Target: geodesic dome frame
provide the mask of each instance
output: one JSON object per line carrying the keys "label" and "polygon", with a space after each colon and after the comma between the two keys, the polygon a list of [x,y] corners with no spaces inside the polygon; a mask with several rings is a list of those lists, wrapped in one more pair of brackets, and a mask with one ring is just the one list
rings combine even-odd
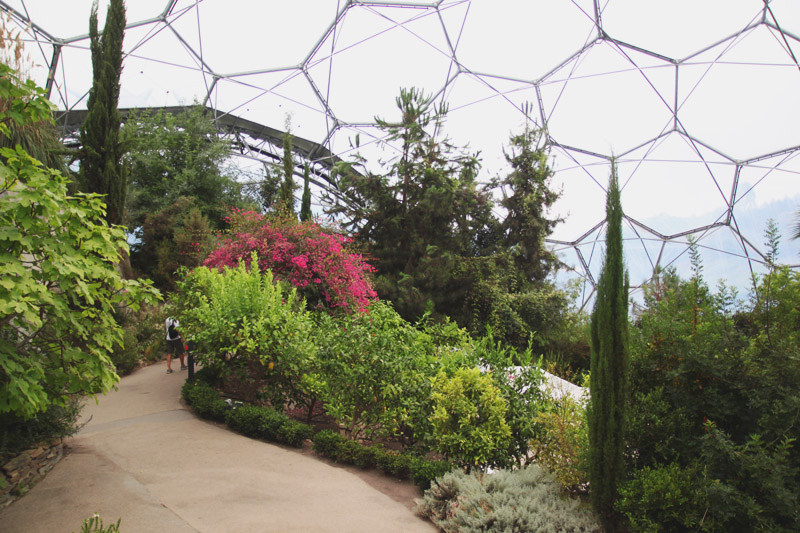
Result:
{"label": "geodesic dome frame", "polygon": [[[762,235],[767,218],[773,217],[784,234],[790,233],[799,197],[800,95],[800,6],[790,0],[680,0],[656,3],[633,0],[554,0],[548,3],[483,0],[398,1],[316,0],[274,2],[203,0],[129,0],[120,108],[188,105],[194,100],[209,107],[237,142],[240,171],[255,174],[281,152],[277,136],[290,123],[303,159],[310,161],[321,178],[334,158],[349,159],[358,151],[374,164],[393,155],[373,117],[392,118],[399,88],[416,86],[451,108],[444,131],[454,143],[482,151],[486,178],[504,171],[503,143],[528,120],[541,130],[551,149],[555,185],[564,191],[553,213],[566,218],[549,241],[567,266],[584,280],[583,300],[589,298],[602,261],[605,187],[614,157],[622,187],[627,261],[634,289],[651,278],[655,269],[672,265],[688,273],[688,237],[695,238],[703,256],[707,278],[726,278],[734,285],[746,288],[753,274],[763,271],[766,258]],[[87,33],[90,1],[83,0],[55,9],[43,0],[0,0],[0,7],[14,17],[38,66],[31,74],[50,91],[67,124],[85,107],[92,76]],[[797,243],[784,239],[780,261],[796,266]],[[318,179],[316,193],[329,186],[325,179]]]}

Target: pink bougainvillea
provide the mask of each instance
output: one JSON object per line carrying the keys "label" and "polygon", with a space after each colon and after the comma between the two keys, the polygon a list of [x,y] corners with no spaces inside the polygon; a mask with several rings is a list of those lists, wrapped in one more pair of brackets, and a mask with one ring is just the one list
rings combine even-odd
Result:
{"label": "pink bougainvillea", "polygon": [[230,224],[230,230],[217,249],[212,252],[203,264],[213,268],[235,267],[241,259],[248,261],[253,251],[257,252],[260,270],[271,270],[275,278],[288,282],[298,288],[312,306],[321,306],[346,311],[367,311],[370,303],[376,296],[369,276],[374,270],[361,255],[347,250],[346,246],[350,239],[342,235],[326,231],[314,222],[299,222],[289,219],[270,219],[251,211],[233,210],[227,220]]}

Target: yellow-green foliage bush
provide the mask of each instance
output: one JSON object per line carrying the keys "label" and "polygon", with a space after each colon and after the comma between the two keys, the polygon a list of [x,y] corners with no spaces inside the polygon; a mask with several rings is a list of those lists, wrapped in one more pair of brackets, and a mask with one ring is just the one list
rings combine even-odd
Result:
{"label": "yellow-green foliage bush", "polygon": [[436,377],[433,383],[432,441],[435,450],[456,462],[469,467],[479,467],[495,462],[507,449],[511,431],[505,419],[507,406],[499,388],[495,386],[490,374],[484,374],[477,368],[460,368],[451,376],[442,370]]}

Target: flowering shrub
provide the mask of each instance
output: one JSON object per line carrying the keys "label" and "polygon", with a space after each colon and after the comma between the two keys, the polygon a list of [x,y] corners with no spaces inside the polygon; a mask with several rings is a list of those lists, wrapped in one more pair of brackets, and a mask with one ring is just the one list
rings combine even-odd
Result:
{"label": "flowering shrub", "polygon": [[254,212],[234,209],[227,219],[231,228],[228,235],[204,262],[204,266],[221,270],[225,267],[234,268],[242,259],[247,260],[254,251],[259,256],[259,268],[262,272],[271,270],[276,279],[287,282],[296,287],[311,307],[337,308],[347,313],[355,311],[366,311],[371,301],[376,298],[369,275],[374,270],[361,255],[347,251],[346,246],[350,239],[340,234],[327,232],[316,223],[308,221],[299,223],[290,218],[269,218]]}

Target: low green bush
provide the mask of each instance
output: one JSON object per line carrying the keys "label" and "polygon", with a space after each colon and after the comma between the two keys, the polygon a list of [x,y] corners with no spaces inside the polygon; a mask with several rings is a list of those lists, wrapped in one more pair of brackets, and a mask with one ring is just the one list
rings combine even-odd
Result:
{"label": "low green bush", "polygon": [[424,491],[430,488],[432,482],[438,477],[442,476],[454,468],[450,462],[445,460],[431,460],[420,457],[414,457],[411,462],[410,467],[410,477],[417,486]]}
{"label": "low green bush", "polygon": [[395,477],[404,479],[409,477],[411,472],[411,465],[413,456],[403,453],[399,453],[388,450],[377,456],[377,465],[379,469],[388,475]]}
{"label": "low green bush", "polygon": [[377,468],[386,474],[394,477],[403,478],[411,477],[415,484],[424,490],[430,487],[431,481],[451,470],[452,464],[445,460],[432,460],[407,454],[387,450],[380,444],[365,446],[347,438],[332,430],[323,430],[313,435],[313,450],[318,454],[341,463],[354,465],[364,469]]}
{"label": "low green bush", "polygon": [[346,440],[340,433],[330,430],[322,430],[315,434],[312,440],[313,442],[312,449],[318,454],[328,458],[334,459],[338,449]]}
{"label": "low green bush", "polygon": [[163,305],[148,306],[144,305],[136,311],[129,308],[116,308],[114,315],[118,323],[123,329],[123,345],[111,353],[111,358],[114,363],[119,375],[125,375],[136,369],[141,359],[151,364],[164,359],[166,352],[166,347],[164,333],[164,322],[167,312],[167,307]]}
{"label": "low green bush", "polygon": [[378,464],[379,458],[386,454],[386,452],[381,445],[375,445],[365,446],[355,441],[348,439],[344,439],[337,444],[332,458],[341,463],[354,465],[363,469],[368,469],[375,468]]}
{"label": "low green bush", "polygon": [[228,411],[225,421],[230,428],[248,437],[255,438],[262,438],[268,440],[274,440],[280,423],[276,411],[250,405],[245,405],[233,410]]}
{"label": "low green bush", "polygon": [[432,384],[432,393],[433,411],[431,415],[432,429],[431,439],[434,450],[465,467],[483,467],[498,462],[502,456],[506,456],[511,440],[511,429],[506,421],[507,403],[503,397],[501,391],[494,383],[491,375],[482,373],[480,368],[457,368],[451,377],[444,369],[438,373]]}
{"label": "low green bush", "polygon": [[39,412],[35,417],[27,419],[11,413],[0,413],[0,457],[9,457],[17,454],[42,442],[47,442],[73,435],[78,431],[77,421],[82,407],[77,399],[71,399],[64,405],[50,405],[46,411]]}
{"label": "low green bush", "polygon": [[226,422],[230,428],[248,437],[257,438],[289,445],[296,447],[301,447],[304,441],[313,435],[313,429],[307,424],[292,420],[282,413],[270,408],[246,405],[229,411],[226,417]]}
{"label": "low green bush", "polygon": [[359,467],[365,469],[371,469],[377,466],[378,457],[385,452],[383,446],[375,444],[377,445],[364,446],[360,446],[360,451],[356,454],[354,464]]}
{"label": "low green bush", "polygon": [[346,439],[339,443],[334,452],[333,459],[338,462],[345,464],[349,464],[353,465],[356,464],[357,457],[361,454],[362,447],[358,442],[348,439]]}
{"label": "low green bush", "polygon": [[219,370],[215,368],[206,366],[195,371],[194,377],[196,381],[204,382],[212,386],[219,382]]}
{"label": "low green bush", "polygon": [[313,436],[313,429],[310,425],[287,418],[279,428],[278,441],[294,447],[301,447],[305,441]]}
{"label": "low green bush", "polygon": [[195,381],[194,383],[186,382],[182,388],[182,396],[187,403],[195,410],[200,417],[216,421],[224,421],[228,410],[228,406],[220,397],[218,392],[208,384],[203,382]]}
{"label": "low green bush", "polygon": [[114,365],[116,373],[120,376],[124,376],[129,374],[138,367],[140,359],[140,348],[134,331],[130,328],[123,328],[123,339],[122,346],[116,346],[109,354],[111,360]]}
{"label": "low green bush", "polygon": [[190,398],[192,389],[194,388],[197,382],[186,381],[181,388],[181,397],[187,404],[191,406]]}
{"label": "low green bush", "polygon": [[656,533],[660,531],[709,531],[711,524],[705,521],[708,505],[708,499],[702,486],[703,482],[701,473],[697,467],[685,468],[676,463],[665,465],[659,465],[653,468],[646,466],[641,470],[635,472],[632,479],[620,486],[616,509],[628,518],[631,532],[639,532]]}
{"label": "low green bush", "polygon": [[585,421],[585,404],[566,395],[558,399],[545,400],[539,403],[540,411],[533,417],[537,430],[535,435],[529,442],[528,447],[531,463],[535,463],[553,473],[561,485],[573,494],[584,493],[588,490],[588,425]]}
{"label": "low green bush", "polygon": [[460,470],[454,470],[438,478],[425,493],[423,499],[418,501],[417,512],[433,521],[442,531],[465,533],[499,531],[512,533],[537,532],[562,532],[571,533],[600,531],[599,524],[586,506],[564,494],[555,478],[538,466],[532,465],[520,470],[499,470],[491,474],[467,474]]}

